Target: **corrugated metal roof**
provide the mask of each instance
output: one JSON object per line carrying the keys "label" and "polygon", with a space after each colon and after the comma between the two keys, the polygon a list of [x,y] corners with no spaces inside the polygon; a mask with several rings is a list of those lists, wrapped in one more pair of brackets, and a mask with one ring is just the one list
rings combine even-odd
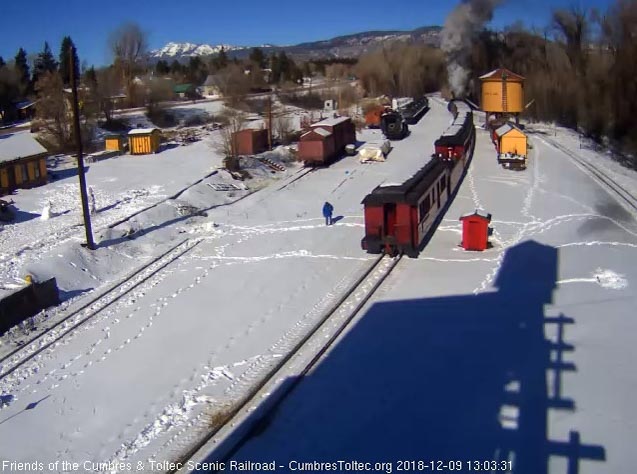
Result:
{"label": "corrugated metal roof", "polygon": [[496,136],[501,137],[506,134],[513,130],[517,130],[519,132],[523,135],[525,135],[523,131],[511,123],[507,123],[495,130],[495,132]]}
{"label": "corrugated metal roof", "polygon": [[509,123],[505,124],[495,130],[495,134],[499,137],[500,137],[504,135],[513,129],[513,128]]}
{"label": "corrugated metal roof", "polygon": [[128,132],[128,135],[138,135],[149,134],[156,130],[159,131],[159,129],[157,128],[137,128],[139,129],[134,129]]}
{"label": "corrugated metal roof", "polygon": [[333,126],[350,120],[350,118],[348,117],[338,117],[334,118],[328,118],[314,124],[312,124],[312,127],[323,126]]}
{"label": "corrugated metal roof", "polygon": [[505,75],[507,80],[520,81],[524,81],[525,78],[505,68],[500,68],[492,71],[480,77],[481,80],[492,79],[502,80]]}
{"label": "corrugated metal roof", "polygon": [[20,132],[7,135],[0,136],[0,163],[13,161],[19,158],[28,157],[45,153],[47,153],[47,151],[39,142],[38,143],[30,132]]}
{"label": "corrugated metal roof", "polygon": [[327,137],[333,134],[329,131],[322,128],[314,128],[300,136],[302,138],[312,133],[315,133],[324,137]]}

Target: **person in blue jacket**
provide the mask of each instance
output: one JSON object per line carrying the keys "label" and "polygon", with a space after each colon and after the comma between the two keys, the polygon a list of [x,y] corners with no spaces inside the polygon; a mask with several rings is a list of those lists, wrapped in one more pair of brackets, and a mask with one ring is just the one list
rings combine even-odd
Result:
{"label": "person in blue jacket", "polygon": [[324,205],[322,210],[326,225],[331,225],[332,223],[333,206],[328,202],[326,201]]}

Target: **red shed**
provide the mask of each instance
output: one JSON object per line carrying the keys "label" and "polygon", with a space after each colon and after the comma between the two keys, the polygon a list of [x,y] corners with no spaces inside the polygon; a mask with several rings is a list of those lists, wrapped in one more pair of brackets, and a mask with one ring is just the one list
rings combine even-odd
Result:
{"label": "red shed", "polygon": [[484,251],[487,247],[488,243],[489,224],[491,221],[491,215],[477,210],[473,213],[461,216],[459,220],[463,222],[462,247],[466,250]]}
{"label": "red shed", "polygon": [[323,128],[312,128],[301,136],[298,146],[298,159],[309,164],[322,164],[329,161],[335,155],[334,139],[333,134]]}
{"label": "red shed", "polygon": [[334,135],[334,150],[336,154],[340,154],[344,152],[346,145],[355,143],[356,139],[355,126],[349,117],[336,117],[323,120],[312,125],[312,129],[322,128]]}
{"label": "red shed", "polygon": [[233,147],[236,147],[236,155],[252,155],[266,151],[268,147],[268,129],[244,129],[232,134],[233,143]]}

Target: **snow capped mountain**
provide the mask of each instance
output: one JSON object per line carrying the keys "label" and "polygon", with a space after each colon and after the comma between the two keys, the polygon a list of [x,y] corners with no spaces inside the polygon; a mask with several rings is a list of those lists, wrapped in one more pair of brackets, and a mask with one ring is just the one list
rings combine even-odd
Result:
{"label": "snow capped mountain", "polygon": [[[335,37],[330,39],[285,46],[268,44],[263,44],[259,47],[267,54],[283,51],[300,58],[341,57],[355,57],[383,46],[397,42],[426,44],[435,47],[439,47],[441,26],[427,26],[408,31],[370,31]],[[160,49],[151,51],[151,58],[156,59],[174,59],[178,60],[195,56],[206,56],[216,54],[223,48],[228,52],[233,51],[232,57],[246,57],[253,46],[236,46],[225,44],[214,45],[170,42]]]}
{"label": "snow capped mountain", "polygon": [[190,42],[182,43],[168,42],[163,48],[151,51],[150,54],[152,58],[177,58],[195,56],[204,56],[216,54],[223,48],[225,51],[240,50],[245,48],[243,47],[224,44],[215,45],[188,43]]}

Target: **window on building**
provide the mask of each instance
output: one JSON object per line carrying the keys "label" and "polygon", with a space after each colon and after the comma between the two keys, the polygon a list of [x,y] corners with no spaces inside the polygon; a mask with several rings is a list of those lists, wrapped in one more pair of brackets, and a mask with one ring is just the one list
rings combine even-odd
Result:
{"label": "window on building", "polygon": [[34,172],[34,177],[35,179],[39,179],[41,175],[40,172],[40,164],[37,160],[36,162],[33,162]]}

